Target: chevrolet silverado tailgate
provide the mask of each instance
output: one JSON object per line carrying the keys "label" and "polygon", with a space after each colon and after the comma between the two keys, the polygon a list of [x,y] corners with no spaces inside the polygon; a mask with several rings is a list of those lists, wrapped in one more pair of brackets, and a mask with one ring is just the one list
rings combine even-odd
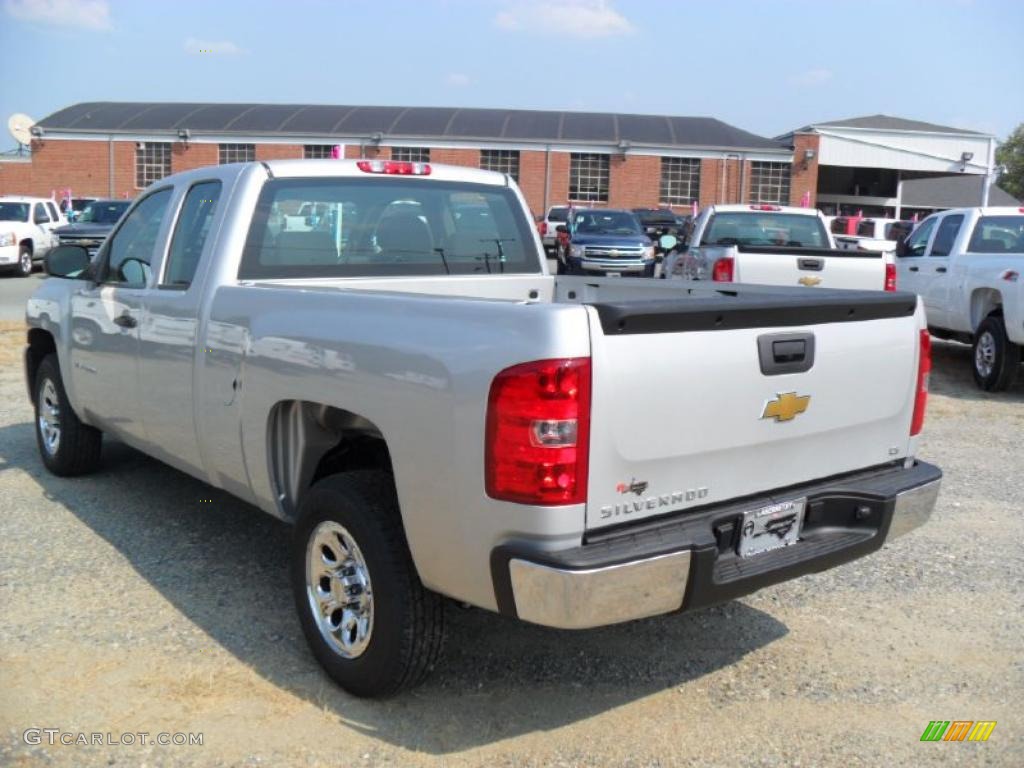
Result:
{"label": "chevrolet silverado tailgate", "polygon": [[765,246],[739,246],[734,281],[747,284],[781,285],[868,290],[884,290],[886,271],[884,255],[879,252],[805,248],[797,250],[783,247]]}
{"label": "chevrolet silverado tailgate", "polygon": [[750,495],[889,462],[908,455],[917,376],[919,333],[924,321],[915,296],[903,293],[753,289],[650,300],[590,304],[593,370],[587,527],[592,529]]}

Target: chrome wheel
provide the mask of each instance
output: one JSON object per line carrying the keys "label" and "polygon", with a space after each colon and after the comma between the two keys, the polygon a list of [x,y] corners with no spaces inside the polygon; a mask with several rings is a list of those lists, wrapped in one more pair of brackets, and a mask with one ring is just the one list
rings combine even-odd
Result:
{"label": "chrome wheel", "polygon": [[330,647],[342,657],[351,659],[360,656],[368,647],[373,627],[373,597],[368,567],[360,550],[353,538],[343,526],[333,521],[324,521],[314,529],[309,539],[306,554],[306,583],[309,606],[321,634]]}
{"label": "chrome wheel", "polygon": [[38,404],[38,427],[44,448],[50,456],[54,456],[59,449],[61,436],[60,405],[55,385],[52,380],[46,379],[40,389]]}
{"label": "chrome wheel", "polygon": [[975,351],[975,364],[978,374],[984,378],[989,378],[993,372],[996,360],[996,342],[990,331],[984,331],[977,339]]}
{"label": "chrome wheel", "polygon": [[19,267],[22,274],[27,275],[31,274],[32,270],[32,255],[30,251],[24,250],[21,254],[19,263]]}

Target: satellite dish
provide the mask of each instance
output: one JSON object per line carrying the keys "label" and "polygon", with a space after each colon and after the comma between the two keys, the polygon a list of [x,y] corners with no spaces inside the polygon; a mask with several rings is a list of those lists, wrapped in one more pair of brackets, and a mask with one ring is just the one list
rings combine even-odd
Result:
{"label": "satellite dish", "polygon": [[35,122],[31,117],[21,113],[16,113],[11,115],[8,121],[8,128],[11,135],[20,145],[29,145],[31,142],[31,129]]}

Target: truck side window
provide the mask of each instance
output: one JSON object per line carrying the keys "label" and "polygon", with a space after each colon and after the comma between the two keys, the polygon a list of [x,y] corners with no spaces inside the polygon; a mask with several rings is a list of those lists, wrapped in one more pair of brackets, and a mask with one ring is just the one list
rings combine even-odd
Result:
{"label": "truck side window", "polygon": [[186,195],[171,241],[167,265],[162,285],[184,289],[190,285],[197,269],[218,203],[222,187],[221,181],[209,181],[196,184],[190,188]]}
{"label": "truck side window", "polygon": [[160,229],[170,203],[172,189],[168,187],[151,194],[140,202],[129,212],[119,228],[112,236],[108,244],[106,269],[103,282],[118,284],[128,287],[145,287],[150,273],[150,266]]}
{"label": "truck side window", "polygon": [[962,224],[964,216],[958,214],[946,216],[940,223],[929,256],[948,256],[951,251]]}
{"label": "truck side window", "polygon": [[935,219],[928,219],[919,226],[912,234],[907,241],[907,247],[904,257],[919,257],[923,255],[927,247],[927,243],[935,225]]}
{"label": "truck side window", "polygon": [[50,215],[52,221],[58,221],[60,217],[57,209],[53,202],[47,202],[46,205]]}
{"label": "truck side window", "polygon": [[36,203],[34,207],[33,218],[33,223],[40,224],[49,223],[50,218],[43,204],[41,203]]}

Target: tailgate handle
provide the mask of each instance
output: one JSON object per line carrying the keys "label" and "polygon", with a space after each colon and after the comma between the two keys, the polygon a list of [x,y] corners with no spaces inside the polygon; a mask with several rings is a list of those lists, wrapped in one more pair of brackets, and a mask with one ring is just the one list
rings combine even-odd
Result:
{"label": "tailgate handle", "polygon": [[798,258],[798,269],[806,271],[823,271],[824,263],[823,259],[804,258]]}
{"label": "tailgate handle", "polygon": [[762,374],[766,376],[805,372],[813,366],[814,361],[815,341],[813,333],[777,333],[758,336],[759,363]]}

